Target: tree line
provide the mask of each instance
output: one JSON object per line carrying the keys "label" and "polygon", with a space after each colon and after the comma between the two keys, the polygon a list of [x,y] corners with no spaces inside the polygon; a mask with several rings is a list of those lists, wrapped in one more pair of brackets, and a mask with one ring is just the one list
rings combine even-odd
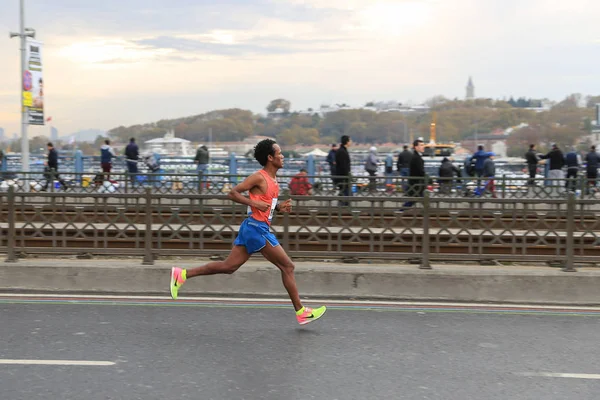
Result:
{"label": "tree line", "polygon": [[[127,143],[130,137],[135,137],[138,143],[162,136],[169,130],[174,130],[176,136],[198,143],[207,143],[210,131],[215,142],[239,141],[254,135],[269,136],[286,146],[336,143],[342,135],[349,135],[357,143],[379,144],[392,142],[399,144],[408,143],[411,136],[429,139],[430,125],[435,115],[438,142],[458,142],[477,133],[484,134],[526,123],[528,127],[512,134],[508,139],[509,153],[520,154],[529,143],[540,144],[554,142],[570,145],[576,144],[582,136],[591,133],[595,104],[600,102],[600,96],[589,96],[585,98],[580,94],[572,94],[559,102],[551,103],[549,109],[542,111],[529,109],[539,105],[542,101],[522,98],[505,100],[481,99],[468,100],[448,99],[442,96],[434,96],[425,103],[431,108],[425,113],[376,112],[368,109],[346,109],[327,113],[323,116],[312,110],[303,113],[292,111],[291,101],[284,99],[274,99],[266,108],[269,114],[263,115],[239,108],[212,111],[197,115],[130,126],[120,126],[109,130],[109,137],[118,142]],[[35,148],[44,141],[33,138]],[[19,144],[15,142],[13,151],[18,151]],[[87,150],[92,151],[94,146],[82,146]]]}

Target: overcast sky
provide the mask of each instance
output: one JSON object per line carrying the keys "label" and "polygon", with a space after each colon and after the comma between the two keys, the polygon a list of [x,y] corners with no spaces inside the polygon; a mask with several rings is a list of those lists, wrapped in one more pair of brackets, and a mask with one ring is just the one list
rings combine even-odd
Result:
{"label": "overcast sky", "polygon": [[[283,97],[291,101],[293,110],[340,102],[358,106],[370,100],[395,100],[419,103],[437,94],[463,98],[469,74],[473,76],[477,96],[497,98],[513,96],[560,99],[571,93],[600,94],[600,0],[165,0],[26,0],[27,26],[34,27],[44,44],[45,114],[52,116],[61,136],[85,128],[103,129],[201,113],[212,109],[238,107],[261,113],[272,98]],[[18,0],[0,0],[0,125],[9,135],[19,131],[19,40],[8,38],[8,31],[18,30]],[[31,127],[32,135],[47,134],[49,127]]]}

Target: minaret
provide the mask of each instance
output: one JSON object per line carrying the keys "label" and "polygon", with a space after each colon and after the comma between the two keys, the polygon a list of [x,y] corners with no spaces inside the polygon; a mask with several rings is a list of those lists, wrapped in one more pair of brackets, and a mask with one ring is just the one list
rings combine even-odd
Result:
{"label": "minaret", "polygon": [[475,97],[475,87],[474,85],[471,77],[469,77],[468,84],[466,88],[466,98],[467,100],[476,98]]}

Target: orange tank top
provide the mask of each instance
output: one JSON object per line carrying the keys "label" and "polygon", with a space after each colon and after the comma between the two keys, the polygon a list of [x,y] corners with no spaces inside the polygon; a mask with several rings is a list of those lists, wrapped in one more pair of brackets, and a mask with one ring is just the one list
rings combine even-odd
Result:
{"label": "orange tank top", "polygon": [[248,216],[250,216],[257,221],[264,222],[270,225],[272,220],[274,211],[277,204],[279,191],[279,186],[276,180],[273,179],[264,169],[259,170],[267,182],[267,190],[265,194],[254,194],[250,191],[249,196],[252,201],[262,201],[270,204],[270,208],[265,211],[261,211],[253,207],[248,206]]}

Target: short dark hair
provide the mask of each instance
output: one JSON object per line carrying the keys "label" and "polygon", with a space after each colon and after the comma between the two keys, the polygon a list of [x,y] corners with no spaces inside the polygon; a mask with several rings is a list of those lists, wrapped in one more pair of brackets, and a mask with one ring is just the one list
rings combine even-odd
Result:
{"label": "short dark hair", "polygon": [[133,138],[130,138],[130,142],[133,143],[135,143],[135,138],[131,137]]}
{"label": "short dark hair", "polygon": [[264,139],[257,144],[254,149],[254,155],[255,159],[259,162],[261,166],[265,166],[267,163],[269,155],[274,156],[275,154],[274,146],[276,143],[276,141],[271,139]]}
{"label": "short dark hair", "polygon": [[405,150],[409,149],[408,148],[408,145],[404,145],[403,148]]}
{"label": "short dark hair", "polygon": [[595,151],[596,150],[596,146],[594,145],[592,145],[591,148],[592,151]]}
{"label": "short dark hair", "polygon": [[350,140],[350,137],[347,135],[343,135],[341,138],[341,143],[342,145],[346,145]]}
{"label": "short dark hair", "polygon": [[483,151],[484,150],[484,146],[482,145],[478,145],[478,149],[479,151]]}
{"label": "short dark hair", "polygon": [[53,142],[48,142],[47,145],[47,147],[54,147],[52,143]]}
{"label": "short dark hair", "polygon": [[307,169],[306,168],[302,168],[301,167],[300,172],[307,172]]}
{"label": "short dark hair", "polygon": [[107,139],[104,141],[106,145],[109,145],[110,144],[110,140],[108,139]]}
{"label": "short dark hair", "polygon": [[536,144],[530,144],[529,149],[530,147],[530,150],[534,149],[535,145]]}
{"label": "short dark hair", "polygon": [[336,147],[337,145],[338,144],[335,143],[331,144],[331,147]]}
{"label": "short dark hair", "polygon": [[413,147],[415,147],[419,145],[419,143],[424,143],[423,140],[417,139],[413,141]]}

